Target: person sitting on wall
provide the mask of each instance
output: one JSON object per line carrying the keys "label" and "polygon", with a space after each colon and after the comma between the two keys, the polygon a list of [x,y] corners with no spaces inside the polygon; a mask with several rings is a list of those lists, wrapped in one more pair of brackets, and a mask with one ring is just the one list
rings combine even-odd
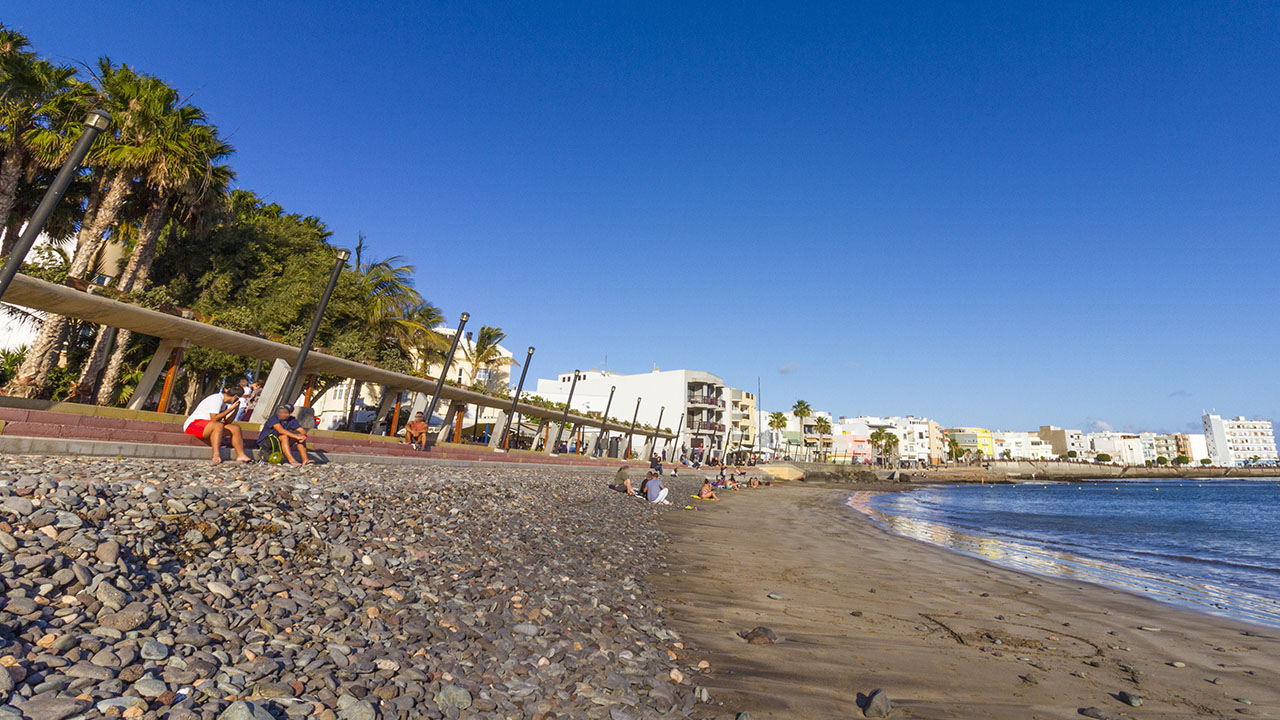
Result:
{"label": "person sitting on wall", "polygon": [[[293,415],[294,405],[284,403],[277,411],[275,416],[264,423],[258,441],[259,448],[265,450],[278,444],[287,462],[292,465],[306,465],[314,463],[307,457],[306,448],[307,435],[301,424]],[[300,460],[296,458],[293,451],[295,447]]]}
{"label": "person sitting on wall", "polygon": [[425,448],[427,443],[428,423],[425,421],[423,412],[417,412],[412,420],[407,423],[405,429],[406,442],[410,443],[417,451]]}
{"label": "person sitting on wall", "polygon": [[208,396],[199,402],[184,422],[183,427],[184,432],[210,444],[212,451],[212,462],[221,463],[220,448],[224,432],[229,435],[237,462],[251,462],[251,458],[245,454],[241,427],[228,420],[235,417],[240,408],[243,390],[237,386],[225,387],[219,392]]}

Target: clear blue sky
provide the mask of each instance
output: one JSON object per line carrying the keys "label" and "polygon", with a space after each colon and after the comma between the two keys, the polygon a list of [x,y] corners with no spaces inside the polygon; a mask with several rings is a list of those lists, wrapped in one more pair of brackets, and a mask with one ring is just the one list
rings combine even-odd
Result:
{"label": "clear blue sky", "polygon": [[624,372],[691,367],[718,372],[729,384],[753,389],[761,377],[764,406],[774,410],[799,398],[837,414],[924,414],[952,424],[1024,429],[1043,424],[1169,430],[1198,426],[1201,408],[1280,419],[1276,274],[1280,261],[1280,5],[1272,3],[988,4],[523,3],[507,9],[485,4],[296,3],[292,2],[9,3],[0,21],[19,27],[44,55],[88,61],[105,54],[162,77],[196,99],[236,145],[239,183],[294,211],[320,216],[347,246],[363,231],[379,255],[404,254],[420,269],[419,290],[448,313],[505,328],[514,352],[536,344],[536,375],[602,365]]}

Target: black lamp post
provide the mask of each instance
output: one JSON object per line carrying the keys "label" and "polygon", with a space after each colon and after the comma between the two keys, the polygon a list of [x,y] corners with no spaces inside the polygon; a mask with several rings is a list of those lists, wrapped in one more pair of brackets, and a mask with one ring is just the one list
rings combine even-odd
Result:
{"label": "black lamp post", "polygon": [[268,409],[273,412],[280,404],[291,402],[295,387],[302,375],[303,367],[315,338],[324,313],[326,309],[341,273],[347,261],[350,257],[350,251],[344,248],[338,248],[335,252],[337,258],[326,287],[322,295],[310,326],[300,348],[296,360],[289,373],[275,405]]}
{"label": "black lamp post", "polygon": [[448,354],[444,359],[441,371],[434,392],[432,399],[428,406],[425,416],[428,426],[439,401],[446,377],[457,348],[458,343],[463,333],[463,329],[469,317],[469,313],[463,312],[460,316],[459,325],[454,335]]}
{"label": "black lamp post", "polygon": [[60,202],[97,136],[110,125],[111,117],[106,111],[95,109],[89,112],[84,122],[84,130],[34,212],[0,272],[0,298],[2,298],[49,218]]}
{"label": "black lamp post", "polygon": [[[661,430],[661,421],[665,410],[665,406],[660,407],[660,411],[657,422],[654,427],[653,444],[655,451],[656,449],[656,442]],[[651,461],[652,458],[645,458],[646,461]]]}
{"label": "black lamp post", "polygon": [[[534,346],[530,346],[527,351],[526,361],[523,367],[508,415],[506,421],[503,440],[505,445],[506,435],[510,431],[512,423],[516,416],[516,411],[522,392],[523,386],[532,356],[535,350]],[[495,450],[505,450],[505,447],[501,448],[495,448]]]}
{"label": "black lamp post", "polygon": [[628,460],[632,448],[634,432],[638,416],[638,412],[641,402],[641,398],[638,397],[632,423],[631,424],[628,436],[628,440],[624,454],[624,460]]}
{"label": "black lamp post", "polygon": [[560,422],[557,425],[557,432],[554,440],[550,448],[549,454],[555,456],[558,452],[558,448],[562,435],[563,429],[569,414],[574,392],[579,375],[579,370],[575,368],[570,390]]}
{"label": "black lamp post", "polygon": [[685,414],[683,412],[678,423],[675,436],[672,442],[672,452],[668,460],[674,463],[679,461],[676,455],[679,451],[679,440],[684,423]]}
{"label": "black lamp post", "polygon": [[609,412],[614,394],[616,390],[616,386],[611,386],[610,395],[607,401],[605,410],[602,416],[602,420],[601,431],[597,438],[593,452],[593,456],[598,456],[607,453],[607,441],[608,437],[606,428],[609,421]]}

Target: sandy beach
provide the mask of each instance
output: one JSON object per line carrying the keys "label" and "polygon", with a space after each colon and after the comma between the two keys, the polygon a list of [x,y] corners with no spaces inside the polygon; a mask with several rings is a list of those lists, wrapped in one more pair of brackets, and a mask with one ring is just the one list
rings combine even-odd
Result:
{"label": "sandy beach", "polygon": [[[728,494],[719,502],[702,502],[705,512],[668,513],[662,523],[672,538],[668,571],[651,577],[667,607],[669,624],[710,662],[708,676],[697,679],[727,711],[749,710],[756,718],[859,718],[858,695],[883,687],[895,705],[894,718],[1079,718],[1081,709],[1096,708],[1095,717],[1133,718],[1280,717],[1280,632],[1160,604],[1147,598],[1087,583],[1024,574],[886,532],[844,504],[851,493],[869,486],[794,483]],[[776,645],[749,645],[736,633],[762,625],[776,632]],[[1143,698],[1138,708],[1120,700],[1122,691]]]}

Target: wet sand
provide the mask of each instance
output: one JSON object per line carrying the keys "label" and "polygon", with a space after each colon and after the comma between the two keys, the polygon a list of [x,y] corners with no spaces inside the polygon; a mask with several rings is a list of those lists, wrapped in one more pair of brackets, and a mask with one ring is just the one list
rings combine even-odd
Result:
{"label": "wet sand", "polygon": [[[1112,718],[1280,717],[1280,632],[1167,606],[1143,597],[1082,582],[1025,574],[888,533],[843,504],[852,492],[870,487],[784,483],[765,489],[723,494],[722,502],[702,502],[706,512],[667,513],[663,522],[673,539],[666,572],[652,577],[668,609],[670,624],[711,666],[707,674],[696,679],[727,712],[751,711],[755,718],[861,718],[857,696],[882,687],[896,704],[895,718],[1077,718],[1081,708],[1096,707]],[[775,645],[749,645],[735,634],[759,625],[770,627],[779,637]],[[1143,697],[1141,708],[1129,706],[1116,697],[1122,690]]]}

